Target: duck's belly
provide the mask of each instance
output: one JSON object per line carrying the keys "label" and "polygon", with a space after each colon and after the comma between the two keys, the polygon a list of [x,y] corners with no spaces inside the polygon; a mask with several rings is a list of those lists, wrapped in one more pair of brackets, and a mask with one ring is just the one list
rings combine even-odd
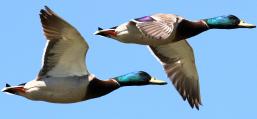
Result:
{"label": "duck's belly", "polygon": [[34,88],[29,89],[28,92],[29,93],[26,97],[32,100],[47,101],[47,102],[58,103],[72,103],[76,102],[83,101],[85,97],[88,83],[88,80],[86,79],[75,77],[71,79],[56,78],[52,79],[54,78],[45,79],[41,81],[36,81],[35,80],[34,85],[39,85]]}
{"label": "duck's belly", "polygon": [[156,39],[152,39],[141,37],[139,38],[134,38],[133,40],[129,39],[131,40],[123,40],[120,42],[129,43],[135,44],[146,45],[157,46],[164,45],[169,43],[176,42],[171,39],[160,40]]}

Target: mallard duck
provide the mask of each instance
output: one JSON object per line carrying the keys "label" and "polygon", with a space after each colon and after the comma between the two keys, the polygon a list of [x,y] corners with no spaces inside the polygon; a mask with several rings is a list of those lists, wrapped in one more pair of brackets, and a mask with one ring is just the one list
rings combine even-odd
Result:
{"label": "mallard duck", "polygon": [[149,48],[161,63],[166,71],[167,75],[174,85],[184,100],[187,100],[192,108],[196,107],[198,110],[201,103],[199,83],[199,79],[195,63],[194,55],[193,50],[186,40],[186,39],[199,34],[210,29],[224,29],[247,28],[254,28],[257,26],[250,24],[246,23],[237,17],[233,15],[222,16],[195,21],[191,21],[184,18],[180,16],[172,14],[163,14],[159,13],[151,16],[146,16],[139,18],[133,19],[128,22],[122,24],[118,26],[113,27],[109,29],[103,29],[99,27],[95,34],[114,39],[124,43],[132,43],[144,45],[148,45]]}
{"label": "mallard duck", "polygon": [[46,47],[45,49],[42,68],[39,73],[37,77],[33,80],[26,83],[21,84],[17,86],[12,86],[8,84],[1,90],[4,92],[21,96],[33,100],[45,101],[55,103],[69,103],[78,102],[90,99],[99,97],[107,94],[121,87],[128,86],[153,85],[163,85],[167,82],[160,80],[158,80],[151,76],[147,73],[143,71],[139,71],[130,73],[124,75],[111,78],[107,80],[101,80],[96,77],[92,74],[88,72],[85,63],[85,58],[87,51],[89,47],[87,43],[77,30],[71,25],[60,17],[47,7],[46,7],[40,11],[40,15],[41,21],[43,28],[44,33],[47,39]]}

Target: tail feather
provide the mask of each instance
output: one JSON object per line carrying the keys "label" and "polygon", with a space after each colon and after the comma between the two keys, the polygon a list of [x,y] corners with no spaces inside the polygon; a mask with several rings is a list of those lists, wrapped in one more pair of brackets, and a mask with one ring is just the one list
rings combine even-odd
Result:
{"label": "tail feather", "polygon": [[25,83],[21,83],[23,84],[19,84],[18,86],[25,86],[27,84]]}
{"label": "tail feather", "polygon": [[11,87],[11,85],[7,83],[6,82],[6,87]]}
{"label": "tail feather", "polygon": [[104,30],[102,29],[104,28],[98,27],[99,32],[100,30]]}
{"label": "tail feather", "polygon": [[24,86],[11,86],[10,84],[6,84],[6,88],[5,86],[1,91],[2,92],[4,92],[8,94],[18,94],[19,92],[23,92],[24,87],[23,89]]}

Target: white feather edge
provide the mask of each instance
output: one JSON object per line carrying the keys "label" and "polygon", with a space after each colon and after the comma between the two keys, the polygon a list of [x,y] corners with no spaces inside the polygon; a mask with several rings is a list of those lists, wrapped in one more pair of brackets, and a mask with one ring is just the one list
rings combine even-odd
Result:
{"label": "white feather edge", "polygon": [[154,53],[151,49],[150,46],[147,46],[147,47],[152,55],[156,58],[155,59],[163,65],[164,64]]}
{"label": "white feather edge", "polygon": [[45,52],[46,54],[47,47],[50,41],[48,40],[46,40],[45,46],[43,52],[41,60],[41,68],[43,68],[44,62]]}

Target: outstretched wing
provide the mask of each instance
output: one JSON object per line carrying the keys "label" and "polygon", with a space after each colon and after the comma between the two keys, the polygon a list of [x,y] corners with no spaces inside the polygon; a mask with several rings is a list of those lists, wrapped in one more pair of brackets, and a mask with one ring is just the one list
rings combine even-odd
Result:
{"label": "outstretched wing", "polygon": [[72,26],[67,22],[61,18],[51,10],[47,7],[45,7],[45,11],[43,8],[40,12],[40,17],[44,33],[47,39],[47,42],[42,63],[43,63],[42,68],[39,73],[39,76],[51,76],[55,77],[76,76],[80,76],[89,74],[86,68],[85,61],[85,56],[88,49],[88,45],[78,31]]}
{"label": "outstretched wing", "polygon": [[155,47],[149,46],[152,51],[158,58],[162,64],[168,76],[177,90],[183,98],[185,100],[187,99],[189,103],[192,108],[195,106],[198,110],[199,109],[199,105],[201,105],[199,81],[198,74],[196,69],[193,51],[191,47],[187,42],[186,40],[182,40],[177,42],[159,46]]}

